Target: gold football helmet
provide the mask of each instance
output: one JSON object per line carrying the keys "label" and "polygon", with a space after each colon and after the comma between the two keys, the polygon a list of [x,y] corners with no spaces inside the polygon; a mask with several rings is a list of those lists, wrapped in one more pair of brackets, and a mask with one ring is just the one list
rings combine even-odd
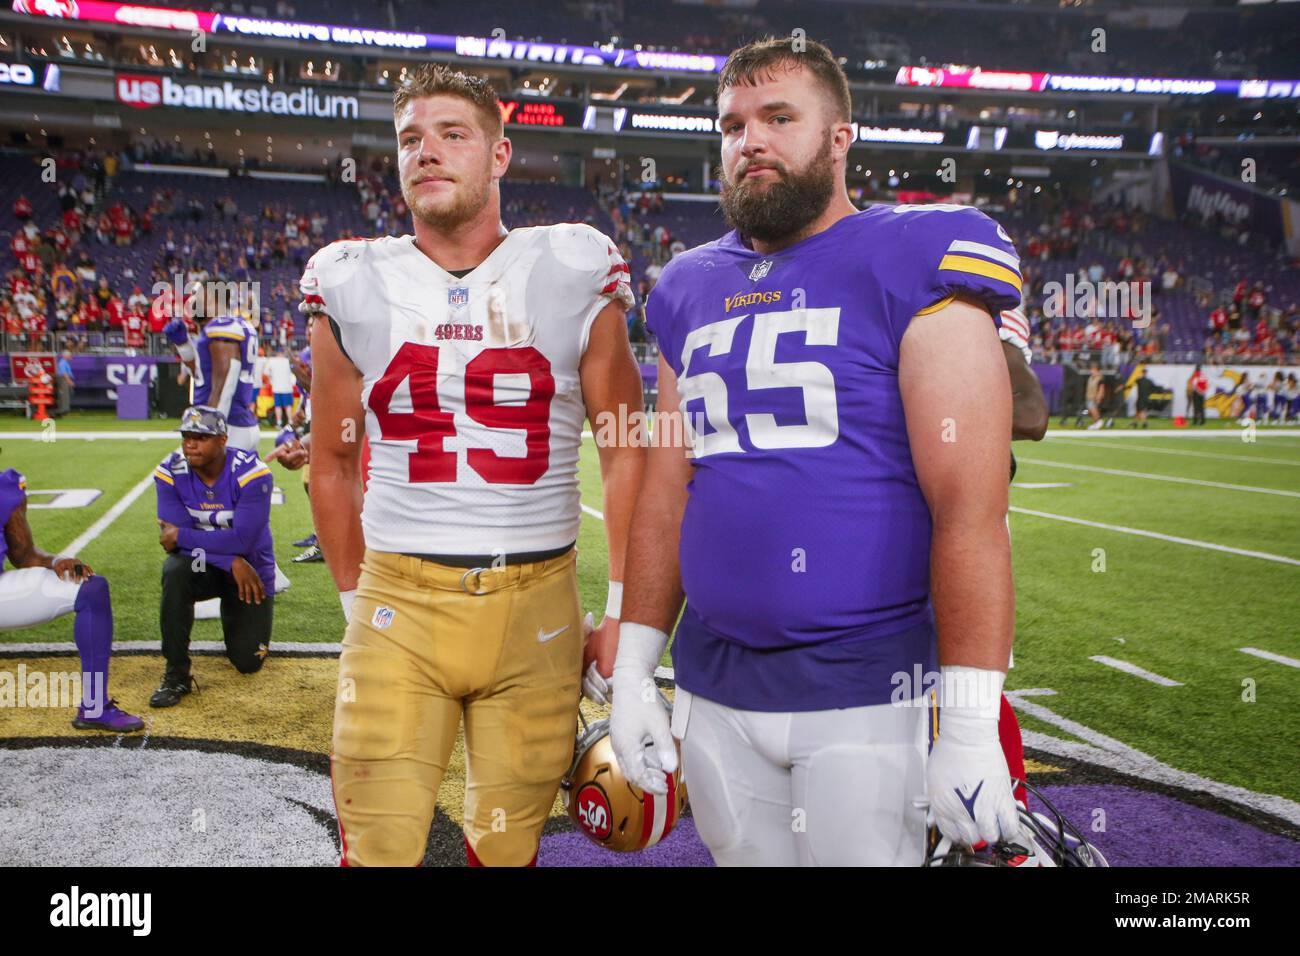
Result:
{"label": "gold football helmet", "polygon": [[687,795],[679,760],[677,771],[667,777],[667,793],[663,795],[647,793],[627,780],[619,767],[609,735],[609,720],[602,720],[588,726],[580,713],[582,724],[578,732],[573,763],[560,786],[567,811],[579,830],[598,845],[617,852],[633,852],[643,850],[659,842],[672,831],[686,805]]}

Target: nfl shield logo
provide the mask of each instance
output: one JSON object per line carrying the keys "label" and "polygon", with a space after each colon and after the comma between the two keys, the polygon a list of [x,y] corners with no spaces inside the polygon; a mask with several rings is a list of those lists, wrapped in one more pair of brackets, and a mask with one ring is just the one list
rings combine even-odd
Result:
{"label": "nfl shield logo", "polygon": [[750,281],[758,281],[766,277],[769,273],[774,262],[768,258],[753,266],[749,274]]}
{"label": "nfl shield logo", "polygon": [[393,620],[395,612],[392,608],[385,606],[380,606],[375,611],[372,620],[372,625],[378,629],[384,629],[390,626]]}
{"label": "nfl shield logo", "polygon": [[469,292],[468,287],[455,287],[448,290],[448,303],[450,308],[455,309],[459,309],[463,308],[467,305]]}

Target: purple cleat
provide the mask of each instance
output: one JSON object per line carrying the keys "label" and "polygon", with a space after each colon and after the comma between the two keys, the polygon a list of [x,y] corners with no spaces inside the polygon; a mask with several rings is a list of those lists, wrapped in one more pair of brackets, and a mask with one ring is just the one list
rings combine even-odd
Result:
{"label": "purple cleat", "polygon": [[141,730],[144,726],[143,720],[122,710],[116,706],[116,700],[110,700],[99,716],[95,718],[85,717],[85,706],[79,706],[77,717],[71,722],[74,728],[82,730],[101,730],[116,733],[127,733]]}
{"label": "purple cleat", "polygon": [[317,544],[317,535],[313,533],[309,536],[301,540],[294,542],[292,546],[299,548],[309,548]]}

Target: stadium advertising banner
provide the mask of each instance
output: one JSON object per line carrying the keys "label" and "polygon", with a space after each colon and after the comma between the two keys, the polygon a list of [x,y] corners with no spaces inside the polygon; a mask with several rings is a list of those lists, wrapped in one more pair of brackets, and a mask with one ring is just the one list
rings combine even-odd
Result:
{"label": "stadium advertising banner", "polygon": [[1266,98],[1288,98],[1300,96],[1300,81],[1286,80],[1179,79],[1175,78],[1075,75],[1052,73],[949,68],[901,67],[894,78],[897,85],[1014,92],[1079,93],[1203,96],[1215,94],[1234,96],[1245,99]]}
{"label": "stadium advertising banner", "polygon": [[[615,108],[614,129],[620,132],[676,133],[708,136],[721,135],[716,111],[663,110],[648,108],[620,108]],[[856,131],[855,142],[869,144],[893,144],[905,146],[943,146],[960,145],[964,134],[955,130],[944,130],[904,124],[876,124],[854,121],[853,126]],[[584,124],[584,128],[592,128],[590,124]]]}
{"label": "stadium advertising banner", "polygon": [[264,84],[247,86],[230,81],[175,79],[167,75],[118,73],[115,77],[115,95],[118,102],[141,109],[163,106],[191,109],[222,110],[287,116],[335,119],[360,119],[359,103],[356,95],[322,92],[306,86],[295,89],[281,89]]}
{"label": "stadium advertising banner", "polygon": [[[1300,366],[1216,366],[1204,365],[1203,369],[1209,380],[1209,388],[1206,396],[1205,407],[1206,418],[1240,419],[1246,410],[1243,399],[1249,383],[1251,408],[1256,407],[1256,399],[1279,371],[1285,379],[1290,373],[1300,378]],[[1173,395],[1171,415],[1191,418],[1192,410],[1187,386],[1196,366],[1185,364],[1149,364],[1145,366],[1147,378],[1160,389],[1171,391]],[[1131,388],[1126,393],[1127,413],[1132,416],[1136,403],[1136,389]],[[1271,408],[1273,396],[1269,394],[1266,407]]]}
{"label": "stadium advertising banner", "polygon": [[526,41],[514,41],[501,37],[483,37],[434,34],[289,21],[207,11],[179,10],[92,0],[12,0],[13,11],[34,16],[191,32],[196,31],[237,36],[306,41],[326,44],[402,50],[436,50],[466,57],[540,63],[711,73],[719,71],[726,57],[704,54],[645,51]]}
{"label": "stadium advertising banner", "polygon": [[[12,9],[19,13],[67,20],[229,35],[301,41],[377,49],[434,50],[477,59],[681,72],[718,73],[725,61],[725,56],[687,52],[663,52],[513,40],[500,35],[492,37],[433,34],[281,20],[208,11],[174,9],[91,0],[12,0]],[[900,85],[977,89],[990,91],[1170,95],[1231,95],[1246,99],[1300,97],[1300,80],[1256,79],[1251,80],[1105,76],[994,70],[908,66],[900,68],[894,81]]]}
{"label": "stadium advertising banner", "polygon": [[1300,223],[1295,215],[1297,205],[1282,198],[1262,193],[1234,180],[1221,177],[1202,169],[1171,162],[1169,166],[1170,180],[1176,212],[1180,217],[1190,212],[1207,221],[1217,216],[1233,224],[1267,236],[1274,241],[1283,243],[1291,254],[1300,254]]}
{"label": "stadium advertising banner", "polygon": [[1150,143],[1150,135],[1142,132],[1115,130],[1062,130],[1058,128],[1033,128],[1025,130],[1008,130],[1004,143],[1005,149],[1030,149],[1046,153],[1102,152],[1109,153],[1134,152],[1147,153]]}
{"label": "stadium advertising banner", "polygon": [[502,121],[505,126],[552,128],[550,127],[578,128],[582,127],[583,107],[578,103],[555,100],[539,97],[504,99],[499,104]]}

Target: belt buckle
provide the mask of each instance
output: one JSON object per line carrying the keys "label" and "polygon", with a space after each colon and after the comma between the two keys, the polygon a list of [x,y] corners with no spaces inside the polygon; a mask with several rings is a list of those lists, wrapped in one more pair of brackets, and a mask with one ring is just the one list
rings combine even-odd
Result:
{"label": "belt buckle", "polygon": [[[460,580],[460,586],[464,592],[475,596],[482,595],[488,592],[481,587],[481,578],[482,574],[492,569],[481,567],[476,567],[465,571]],[[468,586],[468,580],[472,574],[474,577],[475,590],[471,590]]]}

